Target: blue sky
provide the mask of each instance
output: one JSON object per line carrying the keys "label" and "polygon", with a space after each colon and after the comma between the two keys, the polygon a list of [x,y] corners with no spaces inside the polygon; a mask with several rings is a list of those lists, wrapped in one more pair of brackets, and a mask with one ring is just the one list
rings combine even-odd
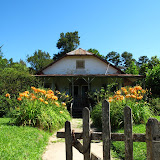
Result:
{"label": "blue sky", "polygon": [[71,32],[78,31],[80,38],[80,48],[86,49],[93,48],[97,49],[103,56],[112,51],[115,51],[121,54],[122,52],[127,51],[133,54],[133,58],[137,60],[141,56],[145,55],[149,57],[157,55],[160,58],[160,0],[95,0],[61,0],[57,1],[53,0],[0,0],[0,46],[3,45],[2,50],[6,59],[13,58],[14,61],[25,60],[27,55],[32,55],[36,50],[40,49],[44,51],[49,52],[51,56],[59,51],[56,46],[58,40],[61,32]]}

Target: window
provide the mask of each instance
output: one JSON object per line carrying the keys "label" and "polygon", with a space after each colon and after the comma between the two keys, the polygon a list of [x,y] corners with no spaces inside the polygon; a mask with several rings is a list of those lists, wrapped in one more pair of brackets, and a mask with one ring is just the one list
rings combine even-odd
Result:
{"label": "window", "polygon": [[76,63],[76,69],[84,69],[85,67],[85,61],[83,60],[77,60]]}

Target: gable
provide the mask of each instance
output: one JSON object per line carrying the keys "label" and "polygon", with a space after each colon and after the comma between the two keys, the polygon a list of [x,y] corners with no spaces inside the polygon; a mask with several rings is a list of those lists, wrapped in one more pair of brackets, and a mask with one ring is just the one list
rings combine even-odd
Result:
{"label": "gable", "polygon": [[[76,56],[72,55],[74,56],[66,56],[55,63],[54,63],[43,70],[43,74],[117,74],[119,71],[111,65],[110,64],[103,61],[92,55],[80,56]],[[77,67],[77,65],[78,61],[81,67]]]}

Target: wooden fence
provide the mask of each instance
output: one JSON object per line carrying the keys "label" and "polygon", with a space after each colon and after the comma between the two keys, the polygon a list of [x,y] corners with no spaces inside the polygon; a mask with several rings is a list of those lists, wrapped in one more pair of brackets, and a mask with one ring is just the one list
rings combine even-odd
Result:
{"label": "wooden fence", "polygon": [[[104,100],[102,104],[102,132],[91,132],[90,129],[90,112],[88,108],[84,108],[83,113],[83,132],[81,133],[76,133],[73,131],[71,131],[71,126],[69,121],[68,120],[65,124],[65,132],[57,132],[57,137],[60,138],[65,138],[66,150],[66,160],[72,160],[73,156],[72,147],[75,147],[78,151],[84,155],[84,160],[102,160],[90,152],[91,140],[102,140],[103,142],[103,160],[110,160],[111,158],[110,149],[111,145],[111,141],[124,141],[125,143],[125,159],[128,160],[133,160],[133,142],[146,142],[147,148],[147,160],[160,160],[160,124],[157,120],[153,118],[149,118],[147,123],[146,126],[146,134],[133,134],[132,131],[132,115],[131,110],[128,106],[124,108],[124,134],[120,133],[111,133],[110,116],[110,107],[108,101]],[[78,139],[83,139],[83,145],[80,143]]]}

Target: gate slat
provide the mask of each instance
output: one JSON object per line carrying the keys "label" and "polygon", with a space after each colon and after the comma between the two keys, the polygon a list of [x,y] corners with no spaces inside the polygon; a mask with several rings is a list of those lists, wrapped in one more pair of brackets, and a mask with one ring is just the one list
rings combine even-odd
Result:
{"label": "gate slat", "polygon": [[84,160],[90,160],[90,143],[91,139],[90,134],[90,121],[89,123],[90,119],[90,112],[88,108],[86,106],[83,110],[83,148],[84,156]]}
{"label": "gate slat", "polygon": [[66,160],[72,160],[73,158],[72,143],[72,138],[71,129],[71,125],[69,121],[66,121],[65,124],[65,139],[66,153]]}
{"label": "gate slat", "polygon": [[133,145],[132,130],[132,117],[131,108],[127,106],[124,108],[124,127],[125,143],[125,159],[128,160],[133,160]]}
{"label": "gate slat", "polygon": [[104,100],[102,104],[102,132],[103,148],[103,160],[110,160],[111,158],[110,151],[111,135],[110,117],[110,106],[108,101],[106,100]]}

